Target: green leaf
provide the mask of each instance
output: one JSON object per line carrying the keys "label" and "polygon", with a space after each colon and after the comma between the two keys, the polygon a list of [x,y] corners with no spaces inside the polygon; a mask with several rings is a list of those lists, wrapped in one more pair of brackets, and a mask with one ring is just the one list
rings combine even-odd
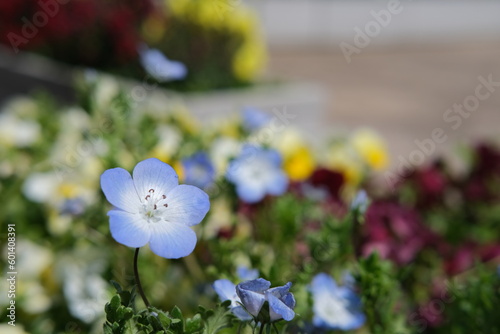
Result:
{"label": "green leaf", "polygon": [[196,314],[193,318],[190,318],[186,320],[186,329],[185,327],[186,333],[192,334],[201,329],[202,325],[202,319],[200,314]]}
{"label": "green leaf", "polygon": [[177,318],[183,320],[183,316],[181,310],[176,306],[174,306],[174,307],[171,312],[170,312],[173,318]]}
{"label": "green leaf", "polygon": [[118,293],[120,294],[123,290],[120,284],[117,282],[113,280],[110,281],[110,282],[113,286],[117,292]]}
{"label": "green leaf", "polygon": [[121,299],[119,295],[114,295],[111,300],[110,303],[110,308],[113,310],[117,310],[121,305]]}
{"label": "green leaf", "polygon": [[170,327],[171,323],[172,323],[172,319],[170,319],[167,315],[162,312],[159,312],[158,314],[158,318],[162,325],[166,328]]}
{"label": "green leaf", "polygon": [[226,307],[217,306],[219,307],[216,310],[211,312],[206,312],[206,315],[211,314],[206,320],[205,327],[202,334],[214,334],[225,328],[228,328],[233,326],[232,322],[233,316],[230,310]]}

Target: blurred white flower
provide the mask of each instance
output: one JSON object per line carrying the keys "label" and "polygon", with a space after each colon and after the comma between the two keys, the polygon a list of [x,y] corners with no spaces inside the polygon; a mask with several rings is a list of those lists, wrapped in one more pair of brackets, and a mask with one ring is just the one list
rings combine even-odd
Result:
{"label": "blurred white flower", "polygon": [[103,109],[108,108],[110,104],[113,99],[119,92],[120,88],[117,82],[113,77],[105,75],[100,75],[95,89],[94,98],[95,104],[97,109]]}
{"label": "blurred white flower", "polygon": [[33,98],[26,96],[16,96],[7,100],[3,105],[1,111],[0,109],[0,114],[7,113],[11,113],[18,116],[23,117],[31,118],[36,116],[38,112],[38,106],[36,102]]}
{"label": "blurred white flower", "polygon": [[[22,191],[26,198],[34,202],[46,204],[50,209],[56,211],[51,213],[50,221],[58,222],[53,215],[67,215],[72,216],[81,214],[90,205],[95,202],[98,195],[99,176],[102,171],[101,162],[96,157],[91,157],[81,162],[75,169],[67,166],[45,172],[35,172],[28,176],[23,184]],[[64,232],[67,228],[63,229],[57,228],[54,231]]]}
{"label": "blurred white flower", "polygon": [[156,130],[159,139],[157,144],[155,150],[163,156],[167,157],[169,159],[176,153],[178,149],[182,139],[182,135],[178,129],[172,126],[168,125],[160,125]]}
{"label": "blurred white flower", "polygon": [[30,175],[24,182],[22,190],[24,195],[30,200],[34,202],[41,203],[47,202],[56,191],[57,187],[58,187],[59,179],[55,173],[39,173],[37,172]]}
{"label": "blurred white flower", "polygon": [[22,293],[27,297],[22,299],[22,306],[23,310],[29,313],[35,314],[39,314],[44,312],[48,310],[52,304],[52,300],[44,288],[39,282],[35,281],[31,281],[29,282],[23,282],[24,288],[23,286]]}
{"label": "blurred white flower", "polygon": [[271,142],[271,147],[277,149],[284,157],[288,156],[292,154],[300,147],[307,146],[307,143],[299,129],[289,126],[280,131],[273,136]]}
{"label": "blurred white flower", "polygon": [[2,112],[0,115],[0,144],[16,147],[28,147],[37,141],[40,137],[41,128],[37,122],[30,120],[24,120],[9,112]]}
{"label": "blurred white flower", "polygon": [[[32,241],[25,239],[17,239],[17,259],[16,263],[18,271],[22,274],[23,280],[28,279],[32,279],[36,280],[42,272],[45,269],[53,262],[53,253],[47,248],[34,243]],[[3,253],[7,255],[7,252]]]}
{"label": "blurred white flower", "polygon": [[0,333],[5,334],[28,334],[24,329],[22,325],[18,324],[15,325],[17,326],[13,326],[6,324],[0,324]]}
{"label": "blurred white flower", "polygon": [[241,142],[229,137],[220,137],[214,141],[210,150],[210,156],[216,168],[216,174],[221,175],[225,173],[229,160],[238,156],[242,150],[242,146]]}
{"label": "blurred white flower", "polygon": [[93,323],[104,316],[104,310],[103,305],[111,299],[111,294],[108,290],[108,284],[101,276],[104,269],[105,263],[101,258],[102,256],[84,247],[83,249],[78,249],[72,254],[62,258],[58,264],[57,270],[63,281],[63,292],[68,304],[69,310],[72,316],[88,324]]}

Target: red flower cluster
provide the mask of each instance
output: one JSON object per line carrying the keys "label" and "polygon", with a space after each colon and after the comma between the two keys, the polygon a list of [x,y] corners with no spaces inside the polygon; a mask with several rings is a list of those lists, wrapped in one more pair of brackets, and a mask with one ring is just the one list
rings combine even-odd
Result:
{"label": "red flower cluster", "polygon": [[151,1],[117,0],[104,1],[94,0],[21,0],[17,1],[0,1],[0,43],[7,45],[16,53],[20,50],[28,50],[38,52],[59,60],[72,64],[99,68],[128,62],[137,58],[137,47],[140,42],[138,28],[140,24],[152,10],[153,6]]}
{"label": "red flower cluster", "polygon": [[364,228],[362,232],[362,245],[361,254],[368,255],[376,250],[383,258],[388,258],[401,265],[411,262],[422,249],[430,245],[436,240],[436,236],[423,223],[420,217],[415,210],[401,206],[400,204],[388,201],[376,201],[370,205],[366,213]]}

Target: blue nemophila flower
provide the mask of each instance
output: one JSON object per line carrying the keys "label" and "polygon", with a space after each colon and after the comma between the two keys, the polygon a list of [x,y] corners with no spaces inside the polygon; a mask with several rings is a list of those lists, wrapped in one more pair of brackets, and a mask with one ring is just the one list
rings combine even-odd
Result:
{"label": "blue nemophila flower", "polygon": [[263,199],[267,194],[277,196],[283,194],[286,190],[288,186],[288,179],[282,168],[282,160],[280,155],[277,151],[250,145],[246,145],[239,156],[235,160],[231,161],[226,174],[226,178],[236,186],[236,191],[240,199],[249,203],[256,203]]}
{"label": "blue nemophila flower", "polygon": [[170,60],[160,51],[156,49],[150,49],[146,47],[140,47],[139,50],[140,60],[142,65],[147,72],[153,77],[160,82],[166,82],[175,80],[179,80],[185,78],[187,74],[187,70],[186,66],[182,63],[178,61],[174,61]]}
{"label": "blue nemophila flower", "polygon": [[215,291],[218,295],[222,302],[223,301],[230,300],[231,302],[230,308],[234,315],[238,317],[241,321],[248,321],[252,319],[252,317],[241,305],[241,301],[236,292],[236,286],[230,281],[226,279],[221,279],[214,282],[213,287]]}
{"label": "blue nemophila flower", "polygon": [[356,193],[356,194],[350,206],[351,210],[358,210],[361,214],[365,213],[370,203],[370,200],[365,190],[361,190]]}
{"label": "blue nemophila flower", "polygon": [[196,235],[190,227],[201,222],[208,211],[210,206],[208,195],[197,187],[178,184],[178,176],[171,166],[155,158],[151,158],[138,163],[133,170],[133,179],[128,171],[121,168],[108,169],[101,176],[101,187],[107,199],[115,208],[109,211],[111,234],[116,241],[130,247],[142,247],[148,243],[153,253],[166,258],[179,258],[189,255],[193,250],[196,244]]}
{"label": "blue nemophila flower", "polygon": [[334,279],[325,273],[320,273],[314,277],[310,287],[313,297],[313,311],[314,313],[313,324],[318,327],[328,329],[352,330],[361,327],[365,321],[365,315],[362,313],[361,300],[357,294],[350,288],[337,285]]}
{"label": "blue nemophila flower", "polygon": [[251,269],[246,266],[242,265],[241,265],[237,267],[237,274],[239,278],[243,281],[258,279],[259,273],[258,269]]}
{"label": "blue nemophila flower", "polygon": [[267,125],[272,119],[271,114],[265,112],[259,109],[251,107],[245,107],[242,111],[242,118],[243,126],[246,130],[251,131],[255,131]]}
{"label": "blue nemophila flower", "polygon": [[182,160],[182,165],[184,170],[185,182],[187,184],[193,185],[203,189],[204,188],[209,186],[213,183],[215,175],[215,168],[207,154],[203,152],[199,152],[191,156]]}
{"label": "blue nemophila flower", "polygon": [[[270,282],[261,278],[241,283],[236,286],[236,292],[240,299],[243,306],[253,317],[262,319],[268,319],[272,322],[282,319],[290,321],[294,318],[295,314],[294,309],[296,303],[293,294],[289,292],[292,284],[290,282],[285,285],[280,287],[270,288]],[[260,314],[266,301],[269,305],[269,314]]]}

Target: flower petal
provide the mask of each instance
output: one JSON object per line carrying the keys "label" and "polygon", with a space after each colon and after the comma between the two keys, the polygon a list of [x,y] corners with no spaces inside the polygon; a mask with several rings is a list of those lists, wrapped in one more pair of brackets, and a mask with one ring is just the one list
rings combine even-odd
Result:
{"label": "flower petal", "polygon": [[269,161],[274,167],[281,167],[282,163],[282,158],[279,152],[273,149],[268,149],[262,153],[265,157],[265,159]]}
{"label": "flower petal", "polygon": [[168,206],[165,211],[164,216],[167,221],[170,222],[183,224],[188,226],[192,226],[200,223],[210,209],[210,203],[208,195],[203,191],[195,186],[185,185],[179,185],[167,194],[167,200]]}
{"label": "flower petal", "polygon": [[218,295],[222,302],[223,301],[227,300],[236,301],[240,301],[236,294],[236,288],[235,284],[230,281],[226,279],[221,279],[217,280],[213,283],[213,287],[215,291]]}
{"label": "flower petal", "polygon": [[289,281],[286,285],[272,288],[268,290],[268,292],[279,298],[280,298],[287,294],[292,285]]}
{"label": "flower petal", "polygon": [[271,321],[275,321],[282,318],[287,321],[291,321],[295,316],[295,312],[292,310],[295,305],[295,300],[292,293],[288,293],[280,299],[270,291],[266,291],[266,296],[269,303],[270,317]]}
{"label": "flower petal", "polygon": [[268,193],[271,195],[278,196],[283,194],[287,190],[288,184],[288,178],[281,170],[276,172],[267,186]]}
{"label": "flower petal", "polygon": [[246,183],[241,183],[237,185],[236,191],[238,195],[244,202],[251,203],[256,203],[262,200],[266,196],[265,190],[265,186],[261,186],[260,183],[254,182],[255,183],[249,182],[244,182]]}
{"label": "flower petal", "polygon": [[110,217],[110,230],[112,235],[115,240],[129,247],[133,247],[135,248],[144,246],[149,241],[151,234],[148,224],[139,214],[133,214],[119,210],[111,210],[107,213]]}
{"label": "flower petal", "polygon": [[166,258],[173,259],[184,257],[190,254],[195,248],[197,239],[194,231],[186,225],[179,223],[161,221],[161,222],[150,224],[151,230],[150,247],[153,253]]}
{"label": "flower petal", "polygon": [[240,298],[236,295],[236,286],[230,281],[226,279],[220,279],[214,282],[213,287],[216,292],[221,300],[222,301],[229,300],[232,302],[231,306],[231,310],[239,319],[243,321],[247,321],[252,319],[251,315],[246,312],[240,304],[241,302]]}
{"label": "flower petal", "polygon": [[237,274],[240,279],[244,281],[248,280],[252,280],[258,278],[259,274],[259,273],[258,269],[251,269],[243,265],[241,265],[237,267]]}
{"label": "flower petal", "polygon": [[270,282],[261,278],[258,279],[241,283],[236,286],[236,291],[241,300],[243,305],[247,310],[251,314],[254,316],[258,315],[266,299],[264,293],[270,286]]}
{"label": "flower petal", "polygon": [[248,321],[252,320],[252,316],[241,306],[237,306],[232,308],[231,309],[231,310],[235,316],[237,316],[240,320],[244,321]]}
{"label": "flower petal", "polygon": [[140,198],[148,195],[150,189],[154,189],[157,195],[166,194],[176,187],[178,184],[178,177],[174,169],[169,165],[155,158],[151,158],[140,162],[136,166],[133,171],[133,176],[135,187]]}
{"label": "flower petal", "polygon": [[140,200],[137,193],[132,179],[129,172],[121,168],[107,169],[100,177],[101,187],[106,198],[113,206],[127,212],[134,213],[138,212],[140,205]]}
{"label": "flower petal", "polygon": [[328,275],[329,274],[323,273],[318,273],[313,279],[310,289],[313,294],[323,294],[321,293],[336,291],[337,287],[337,285],[333,278]]}

